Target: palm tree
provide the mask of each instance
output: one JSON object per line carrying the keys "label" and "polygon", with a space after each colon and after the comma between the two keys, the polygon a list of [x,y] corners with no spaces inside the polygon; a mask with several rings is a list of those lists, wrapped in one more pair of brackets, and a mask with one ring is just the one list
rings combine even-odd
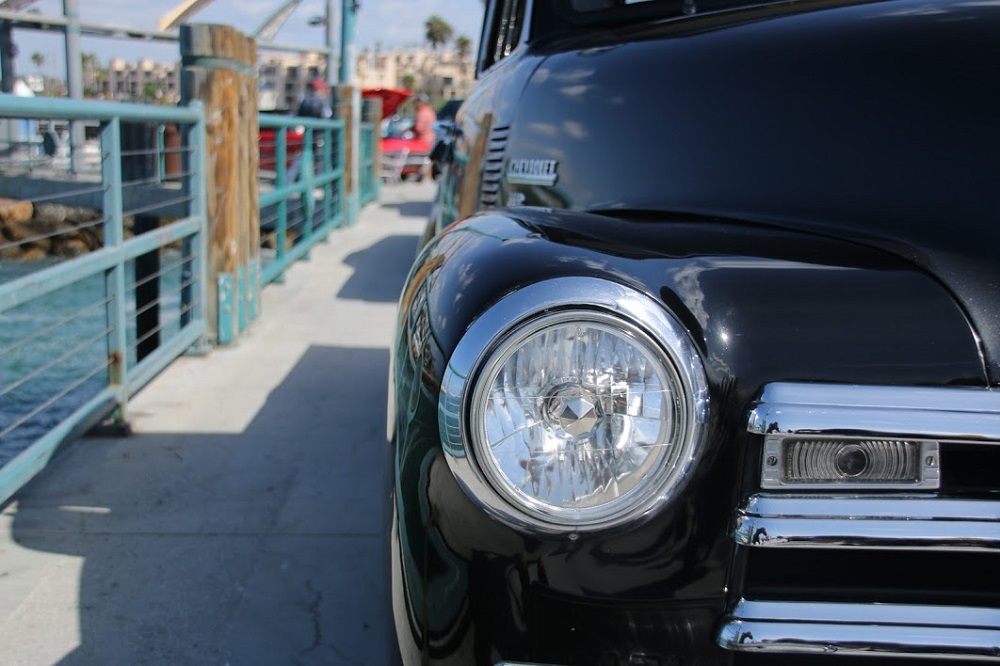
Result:
{"label": "palm tree", "polygon": [[86,97],[97,97],[100,90],[100,83],[97,79],[97,73],[100,68],[99,57],[94,53],[82,53],[81,56],[84,84],[84,92]]}
{"label": "palm tree", "polygon": [[148,103],[160,103],[163,97],[163,92],[161,87],[157,82],[148,81],[143,83],[141,93],[141,101]]}
{"label": "palm tree", "polygon": [[454,31],[451,25],[438,15],[432,15],[425,23],[425,31],[426,38],[434,51],[441,45],[450,41]]}
{"label": "palm tree", "polygon": [[459,56],[463,60],[469,56],[471,52],[472,43],[470,38],[464,35],[461,35],[456,38],[454,44]]}
{"label": "palm tree", "polygon": [[45,76],[42,73],[42,67],[44,66],[46,59],[43,53],[39,52],[33,52],[30,58],[36,69],[42,84],[42,94],[47,96],[49,86]]}

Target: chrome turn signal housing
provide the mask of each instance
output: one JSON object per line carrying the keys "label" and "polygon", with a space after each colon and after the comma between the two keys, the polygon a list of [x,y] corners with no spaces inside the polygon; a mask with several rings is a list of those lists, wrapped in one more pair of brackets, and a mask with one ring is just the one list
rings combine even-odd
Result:
{"label": "chrome turn signal housing", "polygon": [[763,458],[762,487],[766,489],[782,488],[891,489],[931,489],[939,487],[938,442],[895,439],[880,439],[821,437],[796,437],[767,437]]}

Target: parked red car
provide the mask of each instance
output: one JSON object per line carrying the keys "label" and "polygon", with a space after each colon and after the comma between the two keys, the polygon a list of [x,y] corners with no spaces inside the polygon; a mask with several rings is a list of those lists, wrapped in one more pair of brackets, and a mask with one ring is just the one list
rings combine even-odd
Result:
{"label": "parked red car", "polygon": [[413,176],[420,180],[429,164],[429,156],[433,146],[429,141],[418,139],[413,129],[414,121],[413,116],[396,116],[396,111],[414,94],[410,91],[402,89],[372,88],[362,90],[362,96],[368,98],[378,98],[382,100],[382,137],[381,146],[384,164],[402,161],[399,174],[402,179]]}
{"label": "parked red car", "polygon": [[[276,171],[277,136],[276,129],[271,127],[261,127],[259,131],[260,171]],[[303,127],[298,126],[286,129],[286,169],[290,168],[303,149],[305,131]]]}

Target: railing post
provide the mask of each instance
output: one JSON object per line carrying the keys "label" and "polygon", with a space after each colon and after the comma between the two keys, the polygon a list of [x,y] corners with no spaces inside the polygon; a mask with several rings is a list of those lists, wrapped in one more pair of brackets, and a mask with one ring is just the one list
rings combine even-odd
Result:
{"label": "railing post", "polygon": [[381,197],[381,139],[379,130],[382,117],[383,104],[381,98],[374,97],[362,99],[362,121],[372,124],[373,132],[369,138],[371,143],[369,149],[371,157],[370,172],[372,190],[371,195],[372,200],[377,202]]}
{"label": "railing post", "polygon": [[199,100],[204,106],[207,139],[206,170],[206,193],[209,253],[207,282],[209,291],[206,313],[209,335],[222,344],[232,342],[260,311],[260,234],[258,185],[259,135],[256,88],[256,42],[229,26],[200,24],[181,25],[180,40],[183,70],[181,86],[183,102]]}
{"label": "railing post", "polygon": [[[284,269],[286,265],[288,218],[288,199],[283,197],[277,205],[277,217],[275,223],[275,264],[281,270],[273,280],[278,283],[283,283],[285,279]],[[276,144],[275,149],[276,187],[280,190],[287,186],[287,165],[288,156],[287,139],[287,133],[284,127],[275,127]]]}
{"label": "railing post", "polygon": [[[315,143],[315,130],[310,127],[305,130],[303,151],[301,156],[302,166],[299,172],[304,189],[302,196],[304,217],[302,235],[300,241],[307,249],[311,244],[314,231],[315,201],[313,194],[315,187],[315,155],[314,151]],[[302,258],[307,261],[310,253],[306,251]]]}
{"label": "railing post", "polygon": [[[124,260],[120,260],[105,273],[106,295],[109,300],[107,307],[108,341],[108,383],[116,392],[117,412],[114,419],[120,423],[126,423],[128,395],[127,387],[128,353]],[[119,118],[113,118],[101,126],[100,135],[102,171],[104,225],[103,230],[104,245],[106,249],[120,249],[124,241],[121,154],[121,124]]]}
{"label": "railing post", "polygon": [[337,199],[339,211],[338,216],[338,227],[346,226],[349,224],[348,215],[347,190],[348,168],[346,163],[347,157],[347,126],[346,121],[341,121],[342,123],[338,131],[338,150],[337,159],[340,172],[340,176],[337,180]]}
{"label": "railing post", "polygon": [[[332,206],[335,189],[335,184],[331,182],[327,182],[323,188],[323,211],[322,234],[324,242],[328,239],[329,233],[332,226],[333,207]],[[322,168],[324,174],[329,174],[333,169],[333,152],[334,130],[327,128],[322,130],[323,142],[322,160],[323,164]]]}
{"label": "railing post", "polygon": [[[185,239],[183,246],[183,255],[187,258],[182,269],[182,302],[181,325],[185,326],[192,321],[205,320],[208,295],[207,281],[208,267],[208,244],[205,189],[207,177],[205,159],[207,141],[203,105],[196,100],[189,103],[191,107],[199,111],[201,119],[195,124],[183,126],[180,145],[188,148],[181,153],[181,172],[186,175],[182,181],[183,190],[191,199],[190,215],[201,219],[200,230],[196,236]],[[203,352],[209,347],[204,336],[195,350],[199,353]]]}

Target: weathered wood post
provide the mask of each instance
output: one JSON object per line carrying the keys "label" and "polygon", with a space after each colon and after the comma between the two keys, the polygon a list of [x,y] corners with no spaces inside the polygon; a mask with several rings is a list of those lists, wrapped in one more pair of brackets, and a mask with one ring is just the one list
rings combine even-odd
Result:
{"label": "weathered wood post", "polygon": [[259,160],[259,128],[257,102],[256,41],[229,26],[202,24],[181,25],[180,36],[182,67],[181,89],[183,101],[200,100],[205,110],[207,143],[206,149],[208,246],[208,301],[205,305],[210,337],[220,344],[232,342],[251,320],[259,316],[260,293]]}
{"label": "weathered wood post", "polygon": [[344,225],[353,225],[357,218],[359,206],[358,201],[360,185],[357,181],[354,165],[360,154],[356,139],[359,135],[358,120],[355,116],[354,101],[356,87],[351,85],[339,85],[338,90],[338,106],[337,117],[343,120],[344,126],[342,137],[344,142],[342,171],[344,200],[342,209]]}

